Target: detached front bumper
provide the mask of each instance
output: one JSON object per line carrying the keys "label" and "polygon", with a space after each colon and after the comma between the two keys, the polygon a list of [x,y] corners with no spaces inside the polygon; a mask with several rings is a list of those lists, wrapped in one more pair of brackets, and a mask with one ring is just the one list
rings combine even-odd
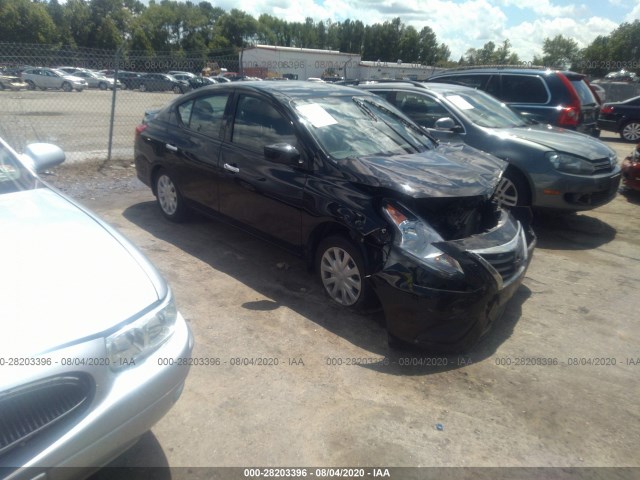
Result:
{"label": "detached front bumper", "polygon": [[504,212],[497,227],[488,232],[460,240],[444,242],[436,246],[459,262],[464,272],[464,279],[448,281],[428,272],[415,260],[396,247],[392,247],[384,268],[370,278],[385,313],[388,332],[400,340],[434,351],[462,351],[470,348],[501,314],[506,303],[511,299],[523,280],[531,260],[536,241],[535,236],[529,227],[525,227]]}

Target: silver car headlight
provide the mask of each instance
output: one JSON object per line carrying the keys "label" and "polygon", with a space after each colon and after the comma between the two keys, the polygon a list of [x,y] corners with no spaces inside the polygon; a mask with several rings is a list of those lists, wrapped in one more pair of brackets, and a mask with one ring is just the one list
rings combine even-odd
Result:
{"label": "silver car headlight", "polygon": [[429,225],[404,207],[396,203],[387,202],[383,207],[383,212],[395,228],[394,243],[405,252],[416,259],[420,264],[444,276],[450,278],[464,273],[457,260],[435,247],[432,243],[443,241],[442,237]]}
{"label": "silver car headlight", "polygon": [[546,156],[556,170],[567,173],[587,175],[593,174],[595,170],[595,166],[591,163],[583,158],[570,154],[559,152],[547,152]]}
{"label": "silver car headlight", "polygon": [[160,347],[173,333],[178,313],[170,291],[164,304],[130,323],[106,338],[106,349],[111,368],[116,370],[135,365],[136,361],[147,356]]}

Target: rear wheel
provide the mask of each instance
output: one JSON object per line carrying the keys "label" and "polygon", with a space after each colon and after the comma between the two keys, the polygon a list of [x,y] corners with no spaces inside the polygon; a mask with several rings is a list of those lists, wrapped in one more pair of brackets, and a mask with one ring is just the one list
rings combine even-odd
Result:
{"label": "rear wheel", "polygon": [[107,88],[107,84],[104,82],[100,82],[99,85],[99,89],[102,90],[106,90]]}
{"label": "rear wheel", "polygon": [[185,219],[187,211],[184,201],[171,176],[164,170],[160,170],[156,176],[155,184],[156,196],[158,204],[164,216],[172,221],[178,222]]}
{"label": "rear wheel", "polygon": [[71,84],[67,82],[64,82],[61,87],[63,91],[67,92],[71,92],[73,89]]}
{"label": "rear wheel", "polygon": [[182,92],[181,88],[177,85],[174,85],[172,89],[174,94],[181,94]]}
{"label": "rear wheel", "polygon": [[147,90],[147,88],[145,84],[143,82],[141,85],[140,83],[139,90],[142,92],[146,92]]}
{"label": "rear wheel", "polygon": [[502,177],[494,194],[494,198],[501,206],[508,207],[524,206],[530,204],[530,195],[528,186],[525,180],[521,174],[512,168],[507,168]]}
{"label": "rear wheel", "polygon": [[360,250],[346,237],[336,235],[327,237],[320,242],[316,255],[316,271],[326,293],[333,301],[342,306],[356,310],[365,310],[373,305],[375,296],[365,277],[364,262]]}
{"label": "rear wheel", "polygon": [[620,133],[621,138],[627,141],[636,142],[640,141],[640,122],[636,121],[631,121],[626,123],[622,129]]}

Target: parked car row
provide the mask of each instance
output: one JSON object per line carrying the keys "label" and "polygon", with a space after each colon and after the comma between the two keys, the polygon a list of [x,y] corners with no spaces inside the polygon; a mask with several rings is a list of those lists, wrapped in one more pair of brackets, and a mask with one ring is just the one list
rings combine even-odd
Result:
{"label": "parked car row", "polygon": [[[207,77],[197,76],[188,72],[181,72],[177,71],[166,73],[143,73],[127,71],[118,71],[117,76],[121,84],[123,89],[146,91],[172,91],[177,94],[184,93],[190,90],[213,84],[225,82],[228,81],[221,77]],[[104,74],[113,78],[116,72],[112,70],[103,71]]]}

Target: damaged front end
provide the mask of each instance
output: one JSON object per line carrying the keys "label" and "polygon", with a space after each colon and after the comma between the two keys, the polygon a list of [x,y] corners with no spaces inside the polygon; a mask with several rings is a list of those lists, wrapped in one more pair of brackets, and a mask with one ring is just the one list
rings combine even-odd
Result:
{"label": "damaged front end", "polygon": [[[390,199],[382,201],[382,212],[393,229],[393,240],[384,249],[383,267],[371,276],[372,283],[385,312],[389,334],[400,340],[432,350],[447,351],[462,351],[473,345],[478,339],[501,314],[507,301],[513,296],[523,279],[531,259],[536,240],[523,212],[509,213],[484,196],[453,198]],[[521,216],[523,223],[514,217]]]}

